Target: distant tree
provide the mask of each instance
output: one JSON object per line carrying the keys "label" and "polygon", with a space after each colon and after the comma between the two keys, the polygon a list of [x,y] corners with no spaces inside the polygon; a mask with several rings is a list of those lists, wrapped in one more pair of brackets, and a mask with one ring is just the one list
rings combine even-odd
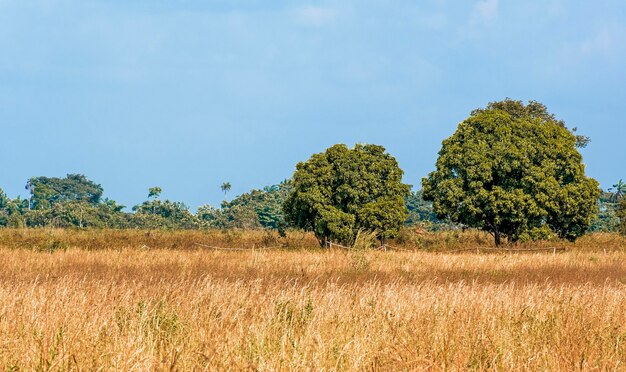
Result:
{"label": "distant tree", "polygon": [[16,228],[22,228],[26,226],[24,215],[29,212],[28,208],[29,200],[23,200],[18,196],[16,199],[10,200],[8,206],[5,210],[5,212],[8,216],[7,227]]}
{"label": "distant tree", "polygon": [[104,205],[106,205],[111,211],[118,212],[122,212],[125,207],[126,209],[126,206],[118,204],[115,200],[111,200],[111,199],[106,198],[102,201]]}
{"label": "distant tree", "polygon": [[9,212],[10,200],[6,195],[2,189],[0,187],[0,227],[4,227],[8,225],[9,219],[8,220]]}
{"label": "distant tree", "polygon": [[131,209],[136,213],[130,216],[130,226],[138,228],[182,228],[187,229],[196,228],[200,225],[196,217],[190,212],[188,207],[183,202],[176,202],[168,200],[162,201],[158,199],[161,192],[161,187],[154,187],[149,189],[148,197],[152,199],[135,206]]}
{"label": "distant tree", "polygon": [[33,177],[27,181],[25,188],[25,189],[29,191],[29,196],[27,200],[28,204],[28,210],[31,210],[32,202],[32,196],[34,193]]}
{"label": "distant tree", "polygon": [[256,213],[254,208],[252,205],[238,204],[226,208],[222,208],[222,227],[231,228],[239,228],[248,230],[261,228],[262,226],[259,221],[259,217]]}
{"label": "distant tree", "polygon": [[410,193],[405,199],[405,204],[408,212],[408,216],[405,222],[406,225],[414,225],[423,222],[438,222],[436,215],[433,209],[432,202],[426,201],[423,198],[423,194],[422,190]]}
{"label": "distant tree", "polygon": [[71,227],[86,228],[124,228],[129,227],[127,214],[111,208],[108,204],[102,203],[95,205],[82,201],[78,201],[74,200],[61,203],[56,203],[50,208],[27,211],[24,215],[24,219],[27,226],[32,227],[44,227],[67,228]]}
{"label": "distant tree", "polygon": [[[158,200],[162,190],[160,187],[156,186],[154,187],[149,188],[148,199],[152,198],[152,201],[142,204],[143,205],[149,205],[152,209],[151,213],[156,215],[155,211],[157,207],[160,207],[160,201]],[[133,211],[135,211],[137,206],[133,208]]]}
{"label": "distant tree", "polygon": [[155,200],[157,200],[162,192],[162,190],[160,187],[156,186],[154,187],[149,188],[148,198],[152,198]]}
{"label": "distant tree", "polygon": [[0,189],[0,209],[4,209],[4,208],[8,207],[10,200],[5,193],[1,187]]}
{"label": "distant tree", "polygon": [[79,201],[94,205],[98,204],[103,193],[103,189],[100,185],[93,182],[81,174],[68,174],[65,178],[33,177],[27,183],[26,188],[31,194],[29,206],[35,209],[42,209],[51,208],[54,204],[71,201]]}
{"label": "distant tree", "polygon": [[626,235],[626,198],[622,198],[621,202],[620,203],[616,214],[620,220],[620,226],[619,230],[622,235]]}
{"label": "distant tree", "polygon": [[592,220],[589,230],[591,232],[618,232],[620,221],[616,214],[619,204],[615,202],[615,196],[613,192],[609,191],[602,191],[597,201],[598,209],[598,213]]}
{"label": "distant tree", "polygon": [[342,144],[329,147],[325,152],[313,155],[308,161],[297,164],[292,180],[292,191],[286,199],[283,208],[287,222],[292,226],[313,231],[322,245],[329,239],[338,241],[344,244],[351,244],[360,229],[377,231],[381,240],[395,236],[408,216],[403,199],[410,194],[410,186],[402,183],[403,172],[398,165],[397,160],[387,153],[383,146],[357,144],[352,150]]}
{"label": "distant tree", "polygon": [[226,199],[227,193],[231,190],[231,186],[230,182],[225,182],[221,185],[220,189],[221,187],[222,192],[224,192]]}
{"label": "distant tree", "polygon": [[222,211],[210,205],[206,204],[199,207],[196,213],[196,217],[201,223],[205,227],[209,227],[213,228],[218,227],[223,227]]}
{"label": "distant tree", "polygon": [[281,229],[285,227],[284,216],[282,209],[282,205],[288,194],[290,187],[289,181],[284,181],[277,185],[267,186],[260,190],[253,189],[249,192],[238,196],[229,202],[227,201],[222,202],[221,209],[216,209],[208,205],[203,206],[198,209],[197,216],[201,220],[207,225],[213,227],[227,228],[232,227],[245,228],[249,229],[254,228]]}
{"label": "distant tree", "polygon": [[491,103],[486,108],[473,111],[469,118],[462,122],[455,133],[443,142],[436,165],[436,170],[422,181],[425,200],[433,201],[433,206],[438,218],[485,230],[493,235],[496,245],[500,245],[502,237],[507,237],[509,243],[526,240],[544,238],[554,234],[566,239],[573,240],[585,233],[597,209],[596,202],[600,192],[597,181],[585,176],[582,158],[576,147],[584,145],[583,140],[567,129],[562,121],[555,119],[542,104],[532,101],[526,106],[521,101],[508,100]]}
{"label": "distant tree", "polygon": [[626,184],[621,178],[619,181],[610,188],[609,187],[609,191],[613,193],[613,201],[617,204],[626,193]]}

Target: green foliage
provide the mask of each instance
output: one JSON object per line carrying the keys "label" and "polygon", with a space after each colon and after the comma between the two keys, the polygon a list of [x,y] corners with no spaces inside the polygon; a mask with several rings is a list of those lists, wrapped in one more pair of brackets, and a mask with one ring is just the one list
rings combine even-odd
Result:
{"label": "green foliage", "polygon": [[221,210],[217,209],[210,205],[206,204],[207,205],[200,206],[196,212],[196,216],[205,226],[210,227],[219,227],[219,222],[221,218]]}
{"label": "green foliage", "polygon": [[207,205],[198,208],[197,217],[207,225],[213,227],[228,228],[232,227],[252,229],[253,228],[283,229],[285,224],[282,208],[282,205],[288,194],[290,187],[289,181],[285,181],[277,185],[265,187],[261,190],[252,190],[251,192],[242,194],[229,202],[225,201],[222,204],[221,209],[216,209]]}
{"label": "green foliage", "polygon": [[417,225],[430,231],[455,230],[459,228],[459,225],[445,219],[438,219],[433,207],[433,203],[423,199],[423,190],[417,190],[405,198],[405,204],[408,212],[408,216],[405,222],[405,226],[417,226]]}
{"label": "green foliage", "polygon": [[209,206],[199,207],[197,215],[192,214],[184,203],[167,200],[159,200],[162,189],[158,187],[149,188],[147,201],[133,207],[134,214],[122,211],[125,207],[107,198],[101,199],[101,187],[97,185],[97,194],[91,194],[90,183],[84,176],[68,175],[68,179],[56,179],[44,177],[32,178],[28,184],[33,196],[31,206],[35,207],[29,210],[29,200],[16,199],[11,201],[0,189],[0,227],[60,227],[96,228],[191,229],[205,227],[234,228],[263,228],[283,230],[285,226],[282,209],[282,204],[286,197],[289,187],[288,182],[243,194],[230,202],[224,202],[221,209],[215,209]]}
{"label": "green foliage", "polygon": [[24,222],[22,214],[28,209],[28,200],[23,200],[19,197],[13,200],[7,197],[7,196],[1,188],[0,190],[0,227],[11,227],[15,228],[24,226]]}
{"label": "green foliage", "polygon": [[428,222],[435,223],[439,222],[433,209],[432,202],[426,201],[423,198],[423,190],[419,190],[411,193],[405,198],[405,204],[408,212],[408,216],[405,222],[406,225],[415,225],[422,222]]}
{"label": "green foliage", "polygon": [[613,197],[613,202],[619,202],[621,199],[626,193],[626,184],[621,178],[619,181],[610,188],[609,187],[609,192],[611,192]]}
{"label": "green foliage", "polygon": [[54,204],[51,208],[45,209],[37,209],[23,212],[26,225],[30,227],[49,227],[66,228],[70,227],[89,228],[122,228],[129,227],[128,218],[126,214],[117,210],[109,205],[101,203],[96,205],[91,204],[81,201],[68,201]]}
{"label": "green foliage", "polygon": [[9,199],[1,188],[0,189],[0,227],[4,227],[8,225],[8,208],[10,203],[10,199]]}
{"label": "green foliage", "polygon": [[585,176],[581,156],[576,148],[581,141],[539,103],[532,101],[527,105],[508,99],[502,102],[491,103],[486,109],[475,110],[470,117],[460,124],[456,132],[444,142],[437,161],[436,170],[423,180],[424,199],[432,201],[437,217],[465,225],[480,228],[493,234],[497,245],[501,243],[501,236],[506,236],[509,242],[548,238],[553,234],[565,239],[574,240],[585,232],[597,210],[596,201],[600,192],[597,181]]}
{"label": "green foliage", "polygon": [[143,228],[197,228],[199,225],[198,221],[194,215],[190,213],[189,209],[183,202],[175,202],[168,200],[163,201],[154,199],[133,207],[134,214],[131,216],[130,223],[132,227]]}
{"label": "green foliage", "polygon": [[222,191],[223,192],[224,192],[226,198],[226,194],[231,190],[232,186],[230,182],[224,182],[220,187]]}
{"label": "green foliage", "polygon": [[65,178],[33,177],[27,182],[26,189],[30,191],[31,195],[31,205],[33,209],[45,209],[50,208],[58,203],[76,201],[88,203],[93,205],[98,204],[103,193],[103,188],[99,185],[89,180],[83,174],[68,174]]}
{"label": "green foliage", "polygon": [[382,240],[396,235],[407,217],[404,199],[410,192],[410,186],[402,183],[403,172],[394,158],[386,152],[382,146],[372,145],[356,145],[352,150],[341,144],[330,147],[323,153],[315,154],[307,161],[298,164],[292,180],[293,191],[288,196],[283,207],[287,221],[290,225],[314,232],[322,245],[328,239],[335,240],[347,245],[351,244],[359,230],[377,230]]}
{"label": "green foliage", "polygon": [[148,198],[158,199],[162,191],[162,190],[160,187],[156,186],[157,187],[153,187],[149,188]]}
{"label": "green foliage", "polygon": [[619,206],[619,198],[616,198],[615,193],[610,191],[606,192],[602,191],[597,203],[598,207],[598,214],[592,220],[589,230],[591,232],[616,232],[619,230],[620,220],[616,213]]}
{"label": "green foliage", "polygon": [[[490,102],[485,109],[477,109],[472,111],[471,116],[477,116],[482,113],[489,111],[493,111],[497,110],[506,112],[510,115],[512,120],[533,119],[537,119],[543,122],[550,122],[560,126],[561,127],[567,129],[564,121],[558,119],[552,114],[548,112],[546,106],[536,101],[530,100],[525,106],[521,100],[514,100],[507,98],[502,101]],[[579,135],[575,135],[575,143],[577,148],[585,148],[590,142],[590,137]],[[573,128],[571,132],[576,132],[577,128]]]}
{"label": "green foliage", "polygon": [[0,209],[4,209],[8,207],[10,200],[5,193],[1,187],[0,190]]}
{"label": "green foliage", "polygon": [[619,231],[622,235],[626,235],[626,198],[622,198],[620,202],[619,207],[616,214],[617,216],[620,220]]}
{"label": "green foliage", "polygon": [[222,228],[233,228],[252,229],[256,229],[261,227],[258,216],[255,212],[254,206],[249,204],[236,204],[231,206],[224,202],[215,222],[214,226]]}

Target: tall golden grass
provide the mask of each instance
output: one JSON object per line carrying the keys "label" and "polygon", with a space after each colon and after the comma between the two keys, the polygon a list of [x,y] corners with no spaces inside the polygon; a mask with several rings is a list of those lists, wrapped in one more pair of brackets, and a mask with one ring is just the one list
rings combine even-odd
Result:
{"label": "tall golden grass", "polygon": [[[319,248],[319,243],[312,233],[297,231],[289,231],[283,238],[276,231],[231,229],[217,230],[144,230],[52,229],[0,229],[0,247],[10,249],[23,249],[47,252],[68,249],[95,250],[104,249],[163,249],[186,250],[204,246],[251,249],[266,248],[301,249]],[[494,248],[493,238],[487,233],[475,230],[463,231],[459,230],[432,232],[422,232],[412,228],[405,228],[397,238],[388,241],[390,249],[445,252],[471,248]],[[557,247],[572,250],[599,251],[626,250],[626,238],[617,234],[603,233],[594,233],[582,237],[574,243],[563,241],[542,241],[516,245],[516,248],[538,248]],[[375,238],[367,232],[360,232],[361,242],[357,240],[358,246],[368,246]]]}
{"label": "tall golden grass", "polygon": [[301,249],[218,251],[187,243],[244,244],[240,241],[212,240],[205,233],[151,232],[71,231],[0,231],[0,364],[7,370],[216,370],[224,369],[277,370],[461,370],[465,369],[526,370],[626,370],[626,251],[618,236],[596,236],[597,243],[578,242],[562,253],[498,254],[450,254],[417,250],[409,252],[377,252]]}

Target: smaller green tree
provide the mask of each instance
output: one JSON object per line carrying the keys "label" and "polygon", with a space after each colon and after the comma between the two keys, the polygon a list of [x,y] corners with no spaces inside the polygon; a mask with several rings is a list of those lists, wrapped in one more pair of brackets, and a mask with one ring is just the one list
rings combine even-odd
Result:
{"label": "smaller green tree", "polygon": [[376,231],[380,240],[384,243],[385,239],[395,236],[408,216],[403,199],[410,194],[410,186],[402,183],[403,172],[396,161],[382,146],[357,144],[352,150],[340,143],[329,148],[323,153],[315,154],[308,160],[297,165],[292,179],[291,190],[283,206],[287,223],[291,226],[314,232],[322,246],[329,240],[338,241],[345,245],[352,244],[359,230]]}

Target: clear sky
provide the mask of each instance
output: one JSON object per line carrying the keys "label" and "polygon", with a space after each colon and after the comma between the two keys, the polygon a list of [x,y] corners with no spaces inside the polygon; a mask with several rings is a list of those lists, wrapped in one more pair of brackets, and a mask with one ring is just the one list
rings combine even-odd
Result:
{"label": "clear sky", "polygon": [[588,174],[599,180],[605,189],[626,175],[626,121],[626,5],[623,0],[458,0],[391,1],[373,0],[320,1],[244,0],[0,0],[0,186],[12,197],[25,194],[24,185],[30,176],[63,176],[68,173],[82,173],[104,187],[106,196],[130,207],[146,199],[148,186],[162,186],[164,197],[187,203],[193,209],[206,202],[216,206],[223,198],[219,185],[226,180],[234,185],[229,197],[289,178],[297,163],[335,143],[373,143],[385,146],[405,171],[405,181],[419,187],[420,179],[433,169],[441,143],[473,109],[506,97],[537,100],[580,133],[592,137],[592,143],[583,152]]}

